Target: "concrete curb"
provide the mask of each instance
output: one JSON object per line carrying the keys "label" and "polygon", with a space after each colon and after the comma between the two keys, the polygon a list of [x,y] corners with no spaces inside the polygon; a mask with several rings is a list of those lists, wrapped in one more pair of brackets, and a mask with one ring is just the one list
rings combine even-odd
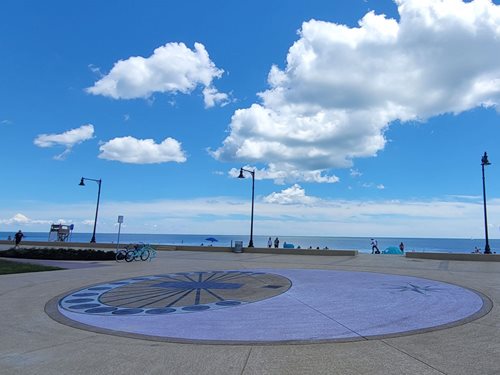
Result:
{"label": "concrete curb", "polygon": [[437,260],[446,260],[469,261],[497,262],[500,262],[500,254],[474,254],[452,253],[433,253],[413,252],[409,252],[404,255],[408,258],[430,259]]}

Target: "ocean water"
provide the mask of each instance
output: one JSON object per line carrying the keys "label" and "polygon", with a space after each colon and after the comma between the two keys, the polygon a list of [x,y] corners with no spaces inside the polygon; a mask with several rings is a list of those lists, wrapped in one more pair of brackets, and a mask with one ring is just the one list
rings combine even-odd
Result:
{"label": "ocean water", "polygon": [[[177,245],[202,245],[207,246],[213,243],[214,246],[231,246],[236,241],[243,241],[243,246],[248,246],[249,235],[217,235],[211,234],[203,235],[181,234],[136,234],[120,233],[120,243],[135,243],[140,242],[152,244]],[[404,243],[405,251],[434,252],[471,253],[476,246],[483,251],[485,243],[484,239],[412,238],[377,238],[378,246],[381,251],[390,246],[399,246],[400,241]],[[281,248],[285,242],[305,249],[311,248],[349,250],[357,250],[363,253],[371,253],[370,237],[325,237],[303,236],[278,236]],[[117,233],[96,233],[96,242],[107,243],[117,243]],[[48,233],[38,232],[25,232],[25,240],[36,241],[48,241]],[[71,233],[70,242],[89,242],[92,237],[91,233]],[[254,247],[267,247],[268,236],[256,235],[254,239]],[[490,239],[491,252],[500,252],[500,239]],[[14,232],[0,232],[0,239],[6,239],[10,235],[13,239]],[[210,236],[218,240],[215,242],[207,241]],[[273,241],[277,236],[272,236]]]}

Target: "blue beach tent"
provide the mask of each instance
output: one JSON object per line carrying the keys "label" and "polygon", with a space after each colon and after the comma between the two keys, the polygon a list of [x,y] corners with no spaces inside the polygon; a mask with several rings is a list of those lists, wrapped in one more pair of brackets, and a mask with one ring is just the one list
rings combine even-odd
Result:
{"label": "blue beach tent", "polygon": [[400,248],[395,246],[391,246],[382,251],[383,254],[394,254],[401,255],[404,253],[399,249]]}

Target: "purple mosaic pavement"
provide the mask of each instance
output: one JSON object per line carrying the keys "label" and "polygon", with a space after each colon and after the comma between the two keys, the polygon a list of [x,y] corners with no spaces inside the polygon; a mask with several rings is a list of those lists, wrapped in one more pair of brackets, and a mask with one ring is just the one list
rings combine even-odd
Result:
{"label": "purple mosaic pavement", "polygon": [[[118,281],[80,289],[54,301],[55,318],[68,324],[106,333],[114,333],[162,340],[240,343],[300,342],[360,340],[382,336],[405,334],[452,326],[486,314],[485,301],[478,293],[455,285],[421,278],[375,273],[322,270],[284,269],[263,269],[259,270],[230,271],[234,273],[245,273],[249,276],[267,274],[285,278],[291,282],[291,286],[281,293],[277,293],[253,302],[248,296],[239,300],[237,294],[231,294],[231,299],[225,301],[221,289],[231,289],[231,293],[238,290],[245,281],[231,282],[229,287],[204,283],[199,273],[171,274],[167,276],[180,280],[177,293],[175,283],[156,282],[155,276]],[[145,288],[144,293],[154,293],[148,290],[149,285],[167,290],[171,302],[173,295],[194,296],[198,293],[213,293],[218,299],[197,305],[208,307],[188,309],[196,304],[169,303],[152,314],[136,302],[133,309],[116,301],[104,303],[106,294],[112,289],[117,296],[127,290],[116,289],[117,285],[128,285]],[[188,275],[193,281],[192,285],[180,279],[180,275]],[[261,288],[278,288],[282,285],[266,285]],[[218,305],[216,301],[230,303]]]}

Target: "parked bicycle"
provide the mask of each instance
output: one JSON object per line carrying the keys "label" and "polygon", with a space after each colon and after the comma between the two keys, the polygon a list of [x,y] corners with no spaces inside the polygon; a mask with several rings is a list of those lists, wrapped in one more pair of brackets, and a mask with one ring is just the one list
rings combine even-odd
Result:
{"label": "parked bicycle", "polygon": [[120,249],[116,251],[116,261],[119,262],[124,261],[126,258],[127,250],[125,249]]}
{"label": "parked bicycle", "polygon": [[131,262],[135,260],[140,260],[144,261],[148,260],[150,261],[156,257],[156,250],[148,244],[144,244],[135,244],[127,246],[125,258],[125,262]]}

